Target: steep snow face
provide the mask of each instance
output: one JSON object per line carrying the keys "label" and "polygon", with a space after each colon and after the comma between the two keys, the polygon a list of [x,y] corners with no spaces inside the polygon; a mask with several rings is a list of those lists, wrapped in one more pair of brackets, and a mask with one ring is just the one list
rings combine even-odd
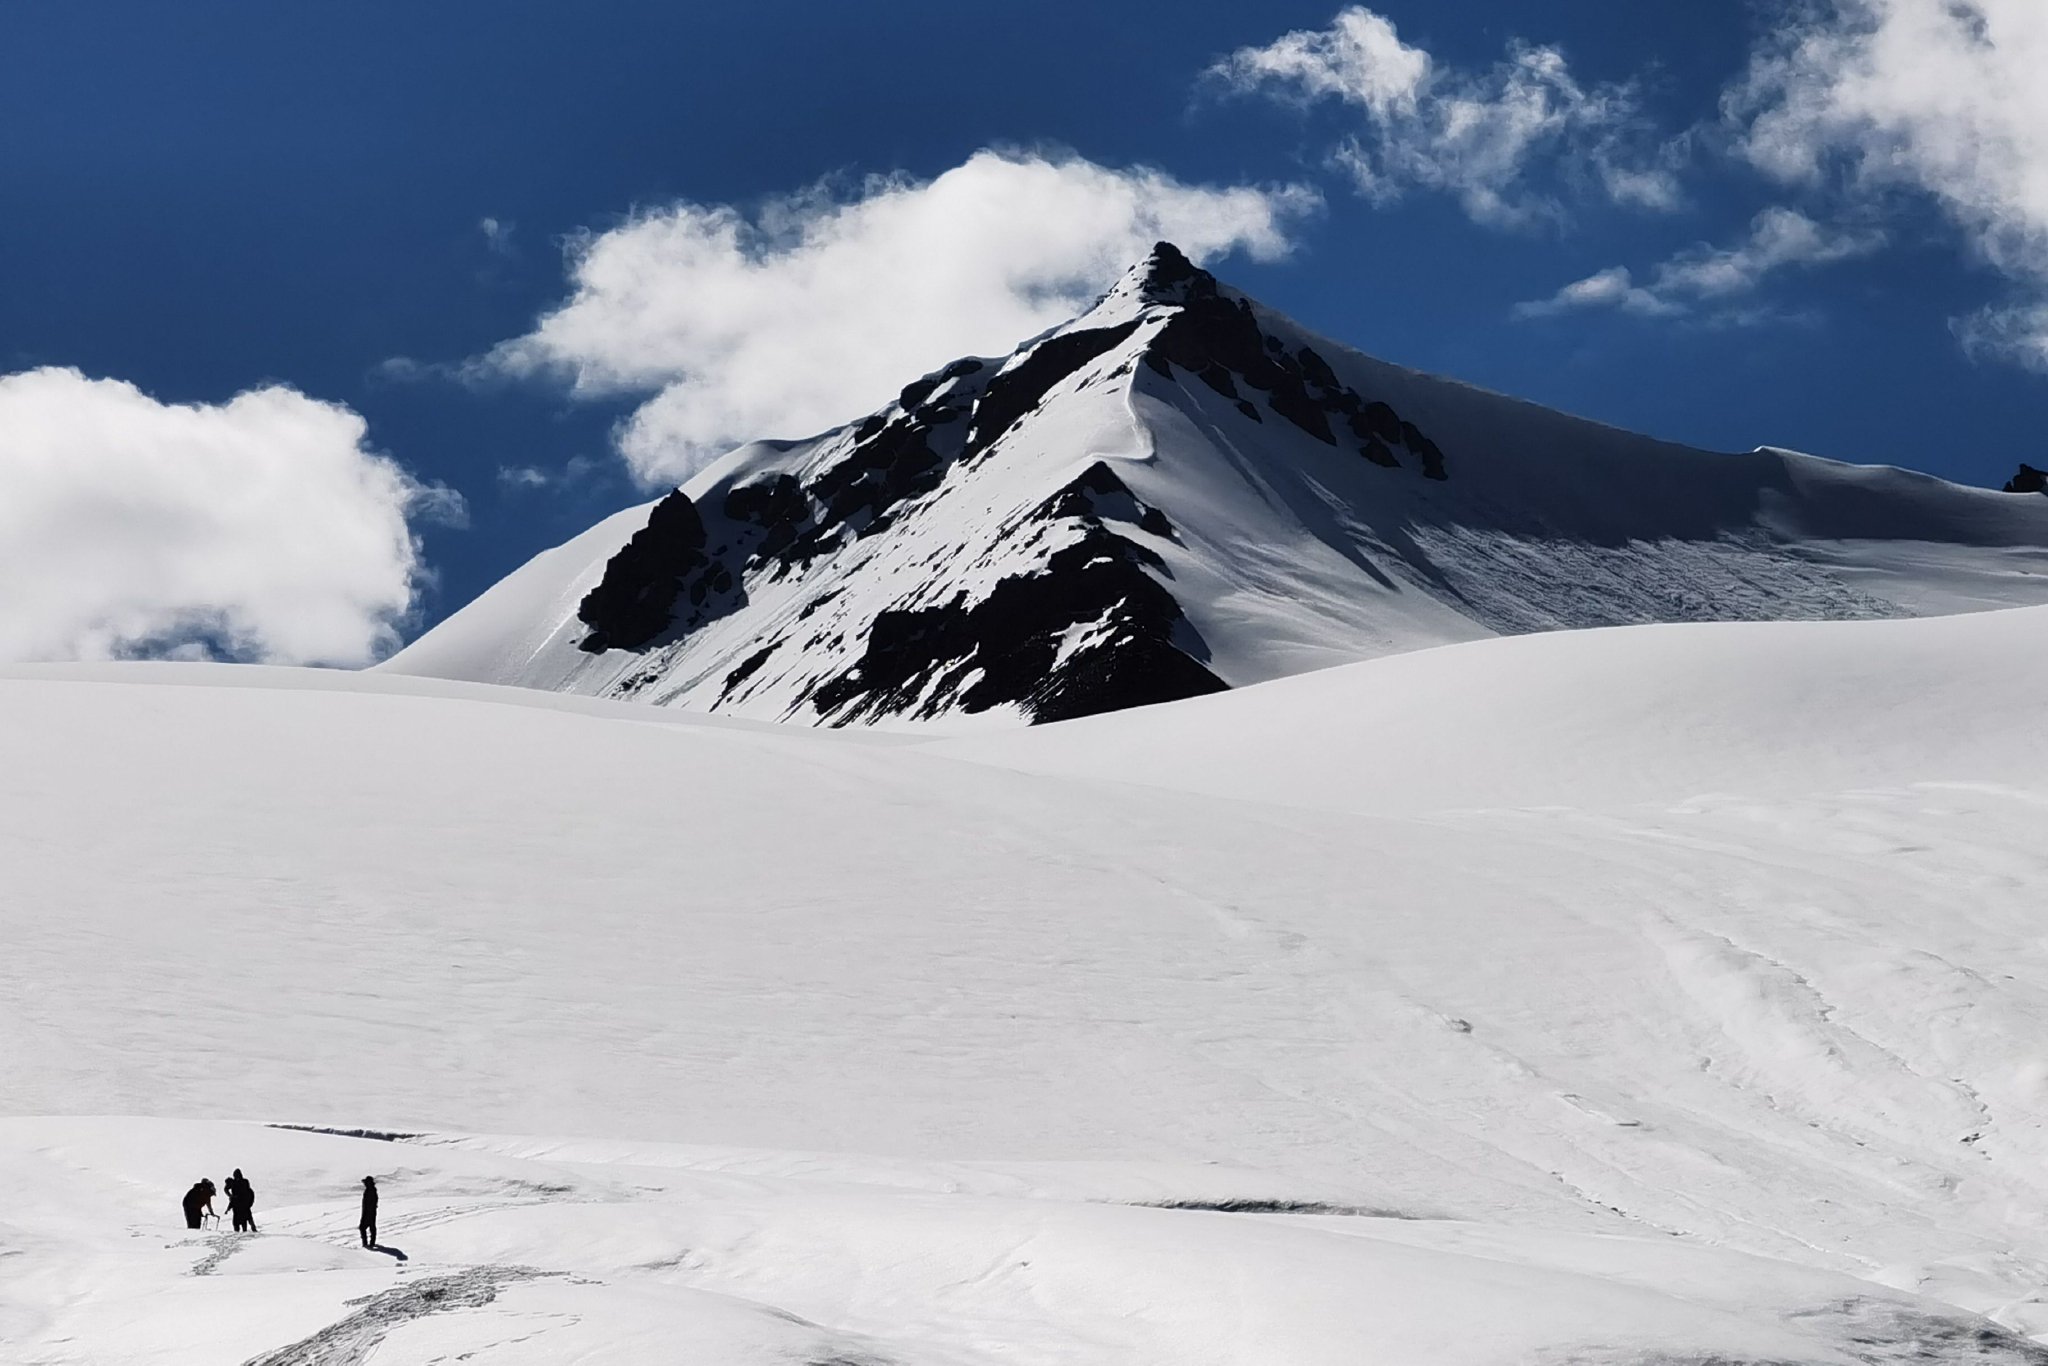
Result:
{"label": "steep snow face", "polygon": [[1085,316],[999,360],[966,358],[908,385],[894,405],[816,440],[746,446],[666,499],[622,514],[529,564],[386,664],[393,672],[525,685],[767,719],[829,724],[1057,720],[1194,696],[1345,662],[1492,635],[1658,621],[1893,617],[2048,601],[2048,501],[1966,489],[1898,470],[1841,465],[1775,449],[1725,456],[1661,443],[1387,365],[1312,336],[1217,282],[1164,243]]}

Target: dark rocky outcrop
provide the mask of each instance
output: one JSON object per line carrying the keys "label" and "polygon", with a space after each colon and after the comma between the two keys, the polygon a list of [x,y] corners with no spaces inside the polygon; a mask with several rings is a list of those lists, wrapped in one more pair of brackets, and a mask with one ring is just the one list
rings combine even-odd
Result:
{"label": "dark rocky outcrop", "polygon": [[[967,357],[902,387],[895,404],[815,446],[801,463],[709,489],[701,506],[679,491],[662,500],[579,605],[587,651],[636,650],[679,640],[747,601],[748,588],[805,575],[813,563],[917,516],[961,466],[983,459],[1059,386],[1130,339],[1139,326],[1161,323],[1142,360],[1161,376],[1191,375],[1254,422],[1271,413],[1335,449],[1352,449],[1374,465],[1444,477],[1443,454],[1410,421],[1347,387],[1324,356],[1264,333],[1255,311],[1168,244],[1160,244],[1135,284],[1152,310],[1125,323],[1055,333],[1001,367]],[[1227,686],[1207,667],[1208,649],[1167,587],[1172,577],[1156,548],[1179,539],[1171,518],[1135,495],[1111,461],[1098,461],[997,533],[985,563],[1004,575],[984,590],[947,592],[951,564],[933,563],[927,581],[879,615],[821,621],[812,638],[763,634],[725,673],[720,700],[748,694],[792,666],[813,670],[850,644],[859,661],[809,687],[809,703],[832,724],[1013,706],[1034,721],[1052,721],[1220,691]],[[665,666],[654,659],[616,686],[629,692],[659,682]],[[808,622],[842,591],[821,586],[795,613]]]}
{"label": "dark rocky outcrop", "polygon": [[788,471],[729,487],[713,511],[719,524],[718,549],[707,553],[706,513],[678,490],[657,504],[648,522],[608,564],[600,582],[580,603],[578,617],[593,628],[580,647],[590,653],[642,648],[664,634],[692,629],[744,600],[744,576],[764,570],[777,577],[799,571],[817,557],[856,539],[887,529],[898,506],[936,490],[951,463],[938,446],[960,447],[958,434],[935,445],[934,431],[957,422],[965,410],[954,402],[928,404],[927,400],[985,369],[983,361],[968,357],[904,389],[903,400],[917,410],[869,416],[854,431],[846,451],[806,482]]}
{"label": "dark rocky outcrop", "polygon": [[648,522],[608,562],[600,582],[582,597],[576,616],[593,628],[579,648],[596,654],[612,648],[639,649],[670,626],[675,603],[688,583],[711,564],[705,555],[705,529],[696,505],[679,489],[656,503]]}
{"label": "dark rocky outcrop", "polygon": [[2003,493],[2039,493],[2048,494],[2048,472],[2022,462],[2016,475],[2003,486]]}
{"label": "dark rocky outcrop", "polygon": [[857,666],[816,690],[812,702],[820,714],[841,722],[886,715],[933,716],[954,706],[972,713],[1011,703],[1039,723],[1222,691],[1227,686],[1204,665],[1206,649],[1176,601],[1153,574],[1165,568],[1157,554],[1109,529],[1119,523],[1170,540],[1175,531],[1163,512],[1142,502],[1106,462],[1097,461],[1038,506],[1014,531],[1064,524],[1078,527],[1080,536],[1052,553],[1038,571],[1005,577],[977,603],[958,593],[943,604],[885,611],[877,617]]}
{"label": "dark rocky outcrop", "polygon": [[[732,486],[712,510],[700,509],[680,490],[658,503],[645,527],[608,563],[602,580],[580,603],[578,617],[593,628],[579,646],[589,653],[643,648],[665,634],[686,633],[744,600],[744,577],[763,570],[777,577],[800,571],[819,556],[888,527],[898,507],[936,490],[962,446],[959,432],[937,436],[967,414],[977,395],[959,390],[987,365],[970,356],[905,387],[899,413],[878,412],[859,423],[845,452],[806,481],[788,471]],[[718,549],[707,552],[706,511],[719,522]]]}
{"label": "dark rocky outcrop", "polygon": [[1391,406],[1381,401],[1373,401],[1366,404],[1360,411],[1349,416],[1350,424],[1357,435],[1375,437],[1388,444],[1400,444],[1403,439],[1403,422]]}
{"label": "dark rocky outcrop", "polygon": [[1142,502],[1104,461],[1095,461],[1079,476],[1044,502],[1034,515],[1043,519],[1066,518],[1098,522],[1126,522],[1153,535],[1172,540],[1176,536],[1171,522],[1161,510]]}
{"label": "dark rocky outcrop", "polygon": [[776,641],[762,647],[749,656],[727,674],[721,694],[721,701],[757,673],[779,646],[780,642]]}
{"label": "dark rocky outcrop", "polygon": [[795,475],[780,473],[767,480],[733,486],[726,495],[722,511],[729,520],[759,529],[762,534],[754,553],[761,559],[783,559],[799,541],[814,529],[815,517],[812,504]]}
{"label": "dark rocky outcrop", "polygon": [[1156,302],[1184,302],[1186,289],[1204,289],[1214,293],[1215,279],[1198,267],[1172,242],[1160,241],[1155,244],[1145,265],[1140,286],[1146,297]]}
{"label": "dark rocky outcrop", "polygon": [[898,405],[906,412],[913,411],[923,404],[940,383],[939,377],[935,373],[905,386],[898,394]]}
{"label": "dark rocky outcrop", "polygon": [[1063,333],[1038,344],[1020,361],[990,379],[975,409],[967,445],[967,455],[981,454],[1042,400],[1056,384],[1127,339],[1138,325],[1136,320],[1110,328],[1085,329]]}
{"label": "dark rocky outcrop", "polygon": [[1369,462],[1388,468],[1398,468],[1400,464],[1399,460],[1382,440],[1376,435],[1366,434],[1363,439],[1361,453]]}
{"label": "dark rocky outcrop", "polygon": [[[875,620],[860,661],[850,672],[817,688],[812,701],[819,713],[839,722],[889,715],[931,717],[955,705],[971,714],[1014,703],[1034,722],[1049,722],[1222,691],[1228,686],[1184,648],[1194,637],[1177,602],[1146,569],[1157,557],[1097,525],[1051,556],[1038,572],[1001,579],[983,600],[970,604],[964,593],[939,606],[884,611]],[[1066,650],[1071,632],[1086,628],[1091,638]]]}
{"label": "dark rocky outcrop", "polygon": [[821,506],[817,519],[822,524],[866,535],[887,525],[887,516],[897,504],[931,491],[942,481],[946,463],[927,439],[931,424],[910,416],[888,423],[878,434],[856,446],[816,478],[804,492]]}
{"label": "dark rocky outcrop", "polygon": [[[898,404],[904,412],[911,413],[921,408],[935,392],[952,381],[977,374],[985,368],[985,362],[976,357],[966,357],[952,362],[938,370],[906,385],[899,393]],[[864,428],[860,435],[863,440],[873,433]]]}
{"label": "dark rocky outcrop", "polygon": [[1164,243],[1154,251],[1145,286],[1148,297],[1180,306],[1144,353],[1144,362],[1160,376],[1173,380],[1177,369],[1188,372],[1256,418],[1257,410],[1245,402],[1240,386],[1264,393],[1267,408],[1324,444],[1337,447],[1339,423],[1356,444],[1359,454],[1376,465],[1399,467],[1391,447],[1404,446],[1414,455],[1425,477],[1441,480],[1449,477],[1441,450],[1411,423],[1405,422],[1383,401],[1369,401],[1341,381],[1326,359],[1306,344],[1290,352],[1284,342],[1263,332],[1250,301],[1226,299],[1214,279]]}

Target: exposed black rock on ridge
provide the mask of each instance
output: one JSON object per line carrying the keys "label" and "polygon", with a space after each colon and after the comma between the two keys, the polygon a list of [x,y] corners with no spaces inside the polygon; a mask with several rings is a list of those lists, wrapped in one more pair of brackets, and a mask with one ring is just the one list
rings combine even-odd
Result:
{"label": "exposed black rock on ridge", "polygon": [[1067,486],[1050,497],[1038,510],[1039,517],[1085,519],[1128,522],[1153,535],[1169,540],[1178,539],[1170,521],[1162,511],[1141,502],[1104,462],[1098,460]]}
{"label": "exposed black rock on ridge", "polygon": [[1062,380],[1127,339],[1139,324],[1135,320],[1115,327],[1069,331],[1042,342],[1017,363],[991,379],[973,414],[968,454],[979,454],[988,448],[1042,401],[1046,394]]}
{"label": "exposed black rock on ridge", "polygon": [[2048,472],[2022,462],[2016,475],[2003,486],[2003,493],[2048,493]]}
{"label": "exposed black rock on ridge", "polygon": [[738,604],[734,592],[752,573],[779,579],[844,544],[887,528],[899,506],[935,490],[966,445],[963,417],[976,404],[985,362],[968,357],[904,388],[897,413],[880,412],[862,422],[845,453],[805,483],[786,471],[728,488],[708,530],[705,511],[679,489],[658,502],[647,524],[609,561],[599,584],[579,603],[578,618],[593,628],[579,646],[588,653],[644,648],[664,636],[680,636]]}
{"label": "exposed black rock on ridge", "polygon": [[1339,426],[1367,460],[1390,469],[1401,465],[1392,447],[1403,446],[1415,459],[1425,478],[1448,479],[1444,455],[1434,442],[1384,402],[1370,401],[1342,383],[1323,357],[1306,344],[1293,351],[1261,329],[1250,302],[1226,298],[1211,275],[1197,267],[1168,242],[1156,245],[1144,280],[1146,297],[1180,308],[1145,351],[1144,360],[1157,374],[1173,380],[1177,366],[1233,402],[1246,417],[1263,422],[1258,407],[1240,386],[1265,394],[1266,407],[1325,444],[1337,447]]}
{"label": "exposed black rock on ridge", "polygon": [[[1053,387],[1131,336],[1137,320],[1110,327],[1072,330],[1051,336],[999,371],[979,358],[963,358],[904,387],[894,407],[872,415],[854,428],[845,451],[802,479],[788,471],[729,486],[716,510],[700,507],[679,490],[659,502],[648,523],[607,565],[601,581],[580,603],[577,617],[592,628],[579,645],[586,653],[643,649],[664,639],[677,639],[744,600],[743,583],[758,573],[775,582],[801,572],[819,557],[889,528],[903,508],[936,491],[955,464],[984,454],[1042,402]],[[767,657],[763,651],[729,676],[728,691],[748,679]]]}
{"label": "exposed black rock on ridge", "polygon": [[1015,704],[1034,722],[1051,722],[1224,691],[1228,686],[1206,667],[1206,647],[1171,594],[1149,570],[1165,570],[1158,554],[1108,528],[1112,520],[1170,539],[1172,526],[1158,509],[1148,507],[1101,461],[1049,498],[1012,535],[1041,534],[1047,521],[1079,526],[1080,536],[1052,553],[1036,572],[1005,577],[977,602],[961,591],[943,604],[882,612],[875,621],[856,667],[816,689],[812,701],[819,714],[839,724],[888,716],[928,719],[953,710],[976,713]]}
{"label": "exposed black rock on ridge", "polygon": [[702,584],[713,563],[704,555],[705,527],[692,500],[679,490],[657,502],[647,522],[608,562],[602,578],[580,601],[577,617],[593,628],[580,647],[590,654],[613,648],[638,649],[666,630],[674,619],[676,602],[688,583]]}
{"label": "exposed black rock on ridge", "polygon": [[[1320,354],[1265,334],[1250,303],[1233,299],[1171,244],[1161,243],[1124,288],[1137,290],[1138,316],[1056,332],[1002,365],[964,357],[903,387],[895,403],[817,446],[818,457],[790,466],[744,470],[694,500],[679,490],[662,500],[578,605],[585,653],[663,650],[749,602],[749,592],[801,579],[816,562],[888,530],[938,496],[954,471],[984,459],[1064,381],[1130,340],[1141,326],[1155,328],[1142,359],[1162,376],[1188,370],[1262,424],[1267,409],[1328,445],[1351,444],[1373,464],[1444,478],[1443,454],[1411,422],[1343,384]],[[985,588],[948,592],[944,564],[865,620],[810,622],[844,587],[826,589],[751,644],[725,671],[717,706],[742,702],[766,679],[807,670],[801,696],[820,718],[832,724],[1015,707],[1038,722],[1211,693],[1227,686],[1207,665],[1208,649],[1166,585],[1167,566],[1145,542],[1178,542],[1171,519],[1139,500],[1106,462],[1098,461],[1000,533],[977,559]],[[665,666],[653,660],[616,683],[617,692],[635,693],[662,681]]]}

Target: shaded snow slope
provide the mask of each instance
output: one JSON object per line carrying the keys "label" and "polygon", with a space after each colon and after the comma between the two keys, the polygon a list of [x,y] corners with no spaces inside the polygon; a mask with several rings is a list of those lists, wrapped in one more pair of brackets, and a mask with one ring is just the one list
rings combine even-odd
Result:
{"label": "shaded snow slope", "polygon": [[[574,1350],[653,1360],[685,1341],[723,1359],[1077,1362],[1403,1359],[2029,1360],[2014,1343],[1915,1320],[1878,1287],[1919,1292],[2033,1334],[2048,1330],[2048,963],[2041,934],[2048,779],[2039,723],[2040,611],[1935,620],[1581,631],[1420,652],[1187,703],[993,737],[912,743],[406,677],[174,666],[14,669],[1,674],[0,1096],[12,1114],[203,1115],[405,1133],[584,1134],[586,1141],[384,1143],[123,1120],[0,1124],[0,1336],[36,1362],[246,1358],[330,1335],[277,1361],[561,1360]],[[245,1249],[173,1227],[178,1189],[237,1164],[251,1171],[271,1222]],[[414,1259],[403,1271],[348,1251],[347,1187],[366,1170],[390,1177],[388,1240]],[[1260,1216],[1104,1207],[1125,1202],[1328,1206],[1411,1218]],[[274,1297],[213,1289],[246,1270]],[[1732,1253],[1797,1263],[1750,1274]]]}
{"label": "shaded snow slope", "polygon": [[1899,617],[2048,601],[2048,500],[1966,489],[1902,470],[1839,464],[1775,449],[1730,456],[1669,445],[1382,363],[1313,336],[1221,285],[1164,245],[1087,315],[1001,359],[967,358],[908,385],[895,405],[817,439],[746,446],[662,501],[622,513],[533,561],[387,663],[387,670],[652,701],[731,715],[826,724],[1057,720],[1212,692],[1359,659],[1496,635],[1638,622]]}

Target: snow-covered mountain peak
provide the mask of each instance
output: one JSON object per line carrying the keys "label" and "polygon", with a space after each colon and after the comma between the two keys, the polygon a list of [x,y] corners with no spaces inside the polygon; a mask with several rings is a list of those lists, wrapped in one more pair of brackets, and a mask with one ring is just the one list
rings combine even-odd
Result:
{"label": "snow-covered mountain peak", "polygon": [[1152,309],[1185,305],[1191,298],[1214,295],[1223,288],[1212,274],[1196,265],[1174,243],[1163,241],[1156,244],[1145,259],[1132,265],[1089,311],[1080,316],[1071,326],[1108,326],[1138,318]]}
{"label": "snow-covered mountain peak", "polygon": [[1315,336],[1222,283],[1163,242],[1082,315],[999,358],[966,357],[910,381],[885,408],[817,438],[747,445],[656,503],[623,513],[526,566],[387,664],[393,671],[512,683],[817,724],[1055,720],[1186,697],[1402,650],[1530,630],[1680,620],[1899,616],[2048,601],[2048,500],[2015,500],[1896,470],[1843,465],[1769,448],[1728,456],[1662,443],[1377,361]]}

